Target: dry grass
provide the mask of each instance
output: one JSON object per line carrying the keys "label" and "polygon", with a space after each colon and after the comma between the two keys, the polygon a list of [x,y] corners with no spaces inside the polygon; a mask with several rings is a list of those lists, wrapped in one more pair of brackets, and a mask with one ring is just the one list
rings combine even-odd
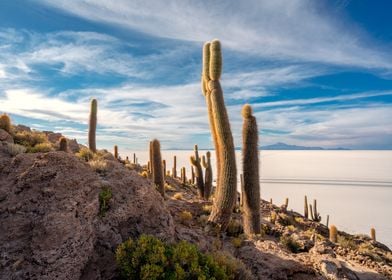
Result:
{"label": "dry grass", "polygon": [[174,194],[173,197],[174,199],[179,200],[183,200],[183,196],[182,193],[178,192]]}
{"label": "dry grass", "polygon": [[37,144],[33,147],[31,147],[27,148],[27,152],[32,153],[37,153],[41,152],[44,153],[49,152],[54,150],[54,148],[52,144],[48,142],[46,142]]}
{"label": "dry grass", "polygon": [[27,149],[23,146],[18,144],[8,143],[7,144],[7,151],[11,156],[15,156],[22,153],[25,153]]}
{"label": "dry grass", "polygon": [[86,160],[84,161],[89,161],[89,160],[93,159],[94,155],[94,154],[90,149],[86,148],[82,148],[77,154],[76,152],[76,156],[80,158]]}
{"label": "dry grass", "polygon": [[212,210],[212,205],[203,205],[202,208],[204,214],[210,214]]}
{"label": "dry grass", "polygon": [[95,171],[99,173],[103,173],[107,171],[108,169],[108,165],[106,161],[106,160],[98,158],[99,159],[95,159],[91,160],[88,162],[91,168]]}
{"label": "dry grass", "polygon": [[186,211],[182,211],[179,215],[180,222],[185,225],[189,225],[191,220],[192,220],[193,216],[191,212],[184,210]]}

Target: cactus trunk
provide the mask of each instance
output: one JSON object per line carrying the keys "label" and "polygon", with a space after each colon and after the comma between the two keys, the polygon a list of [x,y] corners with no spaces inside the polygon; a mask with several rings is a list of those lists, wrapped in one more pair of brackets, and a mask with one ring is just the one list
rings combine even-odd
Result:
{"label": "cactus trunk", "polygon": [[209,200],[211,194],[212,188],[213,175],[212,171],[211,160],[211,153],[209,151],[206,153],[207,161],[203,155],[203,165],[205,169],[205,179],[204,192],[204,196],[205,200]]}
{"label": "cactus trunk", "polygon": [[244,225],[244,231],[247,235],[260,234],[261,229],[260,212],[260,195],[259,170],[258,131],[256,119],[252,114],[252,108],[248,105],[243,106],[242,114],[244,119],[242,132],[243,142],[242,152],[243,160],[243,176],[244,184],[243,205],[244,217],[243,221]]}
{"label": "cactus trunk", "polygon": [[177,164],[176,156],[174,156],[173,161],[173,165],[172,176],[174,179],[177,178],[177,167],[176,162]]}
{"label": "cactus trunk", "polygon": [[304,199],[304,216],[307,220],[309,218],[308,205],[307,196],[305,196]]}
{"label": "cactus trunk", "polygon": [[201,161],[198,152],[198,147],[196,144],[194,147],[195,156],[191,156],[190,160],[192,165],[195,167],[195,172],[196,180],[197,184],[198,194],[200,198],[204,198],[204,182],[203,173],[201,165]]}
{"label": "cactus trunk", "polygon": [[91,100],[90,109],[89,125],[88,138],[89,148],[92,152],[96,153],[96,138],[97,118],[97,102],[96,98]]}
{"label": "cactus trunk", "polygon": [[67,139],[65,137],[61,137],[59,141],[59,149],[60,151],[67,152],[68,150]]}
{"label": "cactus trunk", "polygon": [[118,146],[116,144],[114,147],[114,158],[117,159],[119,158],[118,150]]}
{"label": "cactus trunk", "polygon": [[160,143],[158,140],[154,139],[151,143],[152,149],[152,165],[153,181],[157,188],[157,189],[161,194],[164,198],[164,180],[162,162],[160,147]]}

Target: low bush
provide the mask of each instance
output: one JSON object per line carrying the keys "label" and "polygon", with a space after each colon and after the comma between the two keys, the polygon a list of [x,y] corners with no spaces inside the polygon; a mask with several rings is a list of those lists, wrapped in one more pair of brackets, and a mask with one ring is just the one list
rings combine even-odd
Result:
{"label": "low bush", "polygon": [[27,152],[32,153],[44,153],[49,152],[54,150],[53,146],[52,144],[48,142],[43,142],[45,143],[41,143],[37,144],[33,147],[29,147],[27,148]]}
{"label": "low bush", "polygon": [[229,236],[233,236],[237,237],[241,234],[243,233],[243,227],[240,221],[239,221],[235,219],[231,219],[228,226],[226,230],[227,235]]}
{"label": "low bush", "polygon": [[48,141],[46,134],[41,132],[33,131],[19,131],[21,132],[16,132],[14,136],[14,143],[22,145],[28,148],[31,148],[39,144],[45,143],[49,142]]}
{"label": "low bush", "polygon": [[216,261],[213,255],[202,254],[196,246],[185,241],[173,244],[167,244],[152,236],[148,235],[142,235],[136,240],[131,239],[119,245],[116,251],[116,260],[122,279],[137,279],[146,280],[175,279],[179,280],[192,279],[234,279],[234,274],[232,271],[237,267],[233,264],[224,259]]}
{"label": "low bush", "polygon": [[174,194],[173,197],[174,199],[178,200],[182,200],[183,198],[183,197],[182,193],[178,192]]}
{"label": "low bush", "polygon": [[13,157],[19,154],[24,153],[25,153],[27,149],[23,146],[18,144],[8,143],[6,148],[8,153]]}
{"label": "low bush", "polygon": [[291,252],[293,253],[297,253],[299,252],[301,247],[299,243],[293,238],[290,236],[282,236],[280,239],[280,243],[285,247]]}
{"label": "low bush", "polygon": [[80,149],[80,150],[77,154],[76,152],[76,156],[80,158],[86,160],[84,161],[88,161],[92,159],[93,159],[94,155],[94,154],[90,149],[83,147],[85,148]]}
{"label": "low bush", "polygon": [[99,173],[104,173],[108,170],[108,166],[106,160],[99,158],[95,159],[93,159],[88,162],[88,163],[93,170]]}
{"label": "low bush", "polygon": [[189,225],[191,220],[192,220],[193,216],[191,212],[184,210],[186,211],[182,211],[179,215],[179,218],[181,223],[187,225]]}

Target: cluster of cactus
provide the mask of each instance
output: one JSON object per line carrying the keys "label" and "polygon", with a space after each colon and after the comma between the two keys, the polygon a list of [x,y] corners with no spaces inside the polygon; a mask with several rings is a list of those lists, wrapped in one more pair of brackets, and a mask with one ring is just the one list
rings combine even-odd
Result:
{"label": "cluster of cactus", "polygon": [[195,170],[195,174],[198,192],[198,194],[200,198],[204,198],[204,183],[203,172],[201,164],[201,160],[199,156],[198,150],[198,146],[196,144],[194,147],[194,151],[195,155],[190,157],[190,161],[193,166],[194,166]]}
{"label": "cluster of cactus", "polygon": [[11,122],[10,118],[7,114],[3,114],[1,115],[0,116],[0,129],[2,129],[9,133],[11,133]]}
{"label": "cluster of cactus", "polygon": [[151,168],[153,181],[158,190],[164,198],[164,175],[163,170],[161,153],[160,146],[160,142],[156,139],[154,139],[150,144],[151,153],[150,158],[151,156]]}
{"label": "cluster of cactus", "polygon": [[88,133],[88,137],[89,149],[94,153],[96,153],[96,138],[97,118],[97,102],[96,98],[91,100],[90,109],[89,128]]}
{"label": "cluster of cactus", "polygon": [[[243,180],[243,204],[242,208],[244,215],[243,219],[244,227],[244,231],[247,235],[260,234],[261,230],[260,211],[260,195],[259,170],[258,131],[256,119],[253,115],[251,106],[247,104],[242,108],[243,124],[242,136],[243,138],[242,152]],[[286,199],[286,208],[287,210],[288,199]]]}
{"label": "cluster of cactus", "polygon": [[222,71],[222,61],[221,46],[219,40],[213,40],[211,43],[207,42],[203,48],[203,62],[201,82],[202,91],[206,99],[206,103],[210,126],[212,136],[216,153],[217,165],[217,188],[215,194],[215,198],[212,211],[209,217],[209,223],[218,227],[222,230],[225,230],[230,221],[232,212],[235,205],[236,197],[236,186],[237,182],[234,144],[229,121],[224,101],[223,92],[219,81]]}
{"label": "cluster of cactus", "polygon": [[310,204],[309,210],[310,208],[311,219],[316,222],[320,222],[321,220],[321,216],[319,212],[317,210],[317,201],[315,198],[314,201],[313,206]]}

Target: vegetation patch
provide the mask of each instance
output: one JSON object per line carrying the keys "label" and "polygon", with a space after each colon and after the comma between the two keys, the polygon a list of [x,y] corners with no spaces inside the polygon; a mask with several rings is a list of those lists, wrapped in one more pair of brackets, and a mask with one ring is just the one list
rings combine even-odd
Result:
{"label": "vegetation patch", "polygon": [[179,215],[180,221],[182,224],[189,225],[191,220],[192,220],[193,216],[191,212],[184,210],[186,211],[182,211]]}
{"label": "vegetation patch", "polygon": [[90,149],[86,148],[82,148],[77,154],[76,152],[76,156],[80,158],[85,160],[87,162],[92,159],[93,159],[94,155],[94,154]]}
{"label": "vegetation patch", "polygon": [[287,249],[291,252],[293,253],[297,253],[300,252],[301,245],[293,238],[290,236],[282,236],[280,239],[280,243]]}
{"label": "vegetation patch", "polygon": [[180,280],[191,279],[234,279],[235,271],[238,271],[240,265],[224,256],[217,256],[201,253],[196,246],[185,241],[173,244],[167,244],[152,236],[148,235],[142,235],[136,240],[131,239],[119,245],[116,251],[116,260],[122,279],[139,279],[143,280],[176,279]]}
{"label": "vegetation patch", "polygon": [[106,213],[109,208],[109,202],[112,197],[112,193],[111,189],[107,186],[104,186],[100,192],[99,195],[99,214],[101,217],[105,216]]}

